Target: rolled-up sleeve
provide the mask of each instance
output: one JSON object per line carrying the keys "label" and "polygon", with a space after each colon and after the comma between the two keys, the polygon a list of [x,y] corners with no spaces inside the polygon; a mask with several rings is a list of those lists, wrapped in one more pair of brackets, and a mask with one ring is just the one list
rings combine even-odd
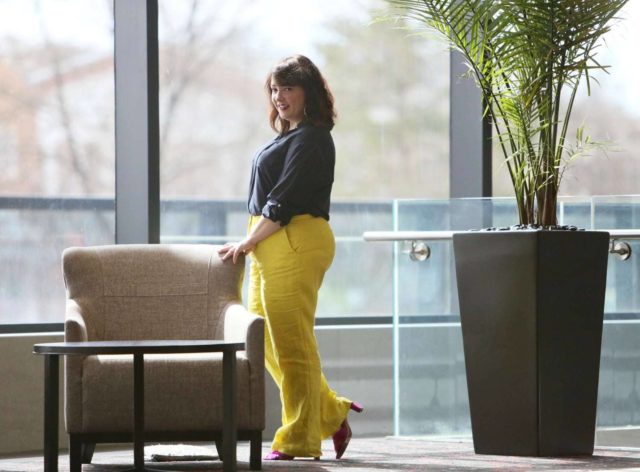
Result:
{"label": "rolled-up sleeve", "polygon": [[302,209],[308,206],[309,200],[323,179],[322,164],[323,156],[317,143],[311,142],[301,139],[291,144],[286,155],[282,173],[276,184],[267,196],[267,201],[262,210],[262,215],[267,218],[284,226],[288,224],[293,216],[300,213]]}

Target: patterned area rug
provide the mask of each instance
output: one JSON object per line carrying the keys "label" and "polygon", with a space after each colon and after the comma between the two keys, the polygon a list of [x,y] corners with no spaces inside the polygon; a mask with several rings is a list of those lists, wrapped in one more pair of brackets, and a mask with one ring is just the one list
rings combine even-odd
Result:
{"label": "patterned area rug", "polygon": [[[305,459],[288,462],[263,462],[263,470],[273,472],[286,471],[333,472],[341,470],[352,472],[364,472],[387,471],[391,472],[430,471],[633,471],[640,471],[640,449],[597,448],[593,457],[535,458],[475,455],[470,440],[450,441],[427,439],[386,438],[354,438],[342,460],[335,460],[332,454],[332,445],[329,440],[323,444],[324,455],[321,461]],[[93,464],[83,466],[83,472],[117,472],[132,467],[133,456],[130,450],[96,452]],[[223,470],[220,461],[149,463],[154,469],[163,470],[206,472]],[[24,457],[20,458],[0,458],[0,472],[41,472],[43,468],[41,457]],[[238,450],[238,470],[249,470],[249,443],[240,443]],[[60,454],[60,472],[68,472],[68,456]],[[204,448],[198,447],[196,452],[216,455],[215,446]],[[156,451],[172,453],[171,446],[161,446]],[[269,451],[269,443],[263,445],[264,455]],[[147,455],[152,450],[147,447]]]}

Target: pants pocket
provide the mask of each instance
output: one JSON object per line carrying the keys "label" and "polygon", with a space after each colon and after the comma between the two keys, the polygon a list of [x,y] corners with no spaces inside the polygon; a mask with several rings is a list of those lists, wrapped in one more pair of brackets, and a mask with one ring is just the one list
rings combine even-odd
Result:
{"label": "pants pocket", "polygon": [[287,226],[281,228],[278,232],[282,240],[282,244],[286,246],[291,252],[298,252],[297,249],[292,242],[292,241],[289,234],[288,224]]}
{"label": "pants pocket", "polygon": [[283,228],[287,237],[287,241],[292,250],[297,253],[304,253],[321,250],[319,251],[333,252],[335,244],[334,236],[328,223],[323,219],[319,217],[304,217],[297,220],[294,218],[290,224]]}

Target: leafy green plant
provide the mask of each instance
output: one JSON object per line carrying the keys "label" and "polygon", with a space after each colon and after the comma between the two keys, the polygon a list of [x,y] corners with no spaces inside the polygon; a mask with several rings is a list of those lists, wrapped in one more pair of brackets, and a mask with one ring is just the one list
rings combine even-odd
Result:
{"label": "leafy green plant", "polygon": [[435,31],[464,56],[470,73],[481,90],[495,130],[496,140],[502,151],[514,189],[521,225],[557,226],[557,197],[562,176],[569,162],[595,145],[579,126],[574,144],[568,143],[566,138],[573,105],[580,84],[584,81],[589,91],[594,70],[607,70],[595,58],[602,36],[609,31],[612,21],[628,0],[386,0],[397,9],[397,17],[415,20]]}

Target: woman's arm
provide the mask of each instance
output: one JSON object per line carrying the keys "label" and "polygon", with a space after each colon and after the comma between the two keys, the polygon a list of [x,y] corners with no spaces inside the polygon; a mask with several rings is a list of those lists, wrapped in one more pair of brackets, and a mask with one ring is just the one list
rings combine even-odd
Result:
{"label": "woman's arm", "polygon": [[252,228],[251,232],[246,238],[239,242],[235,243],[227,243],[218,250],[218,254],[223,261],[225,261],[231,257],[235,265],[239,256],[239,255],[249,253],[254,250],[257,244],[280,229],[281,227],[280,222],[275,222],[265,217],[261,217],[257,224]]}

